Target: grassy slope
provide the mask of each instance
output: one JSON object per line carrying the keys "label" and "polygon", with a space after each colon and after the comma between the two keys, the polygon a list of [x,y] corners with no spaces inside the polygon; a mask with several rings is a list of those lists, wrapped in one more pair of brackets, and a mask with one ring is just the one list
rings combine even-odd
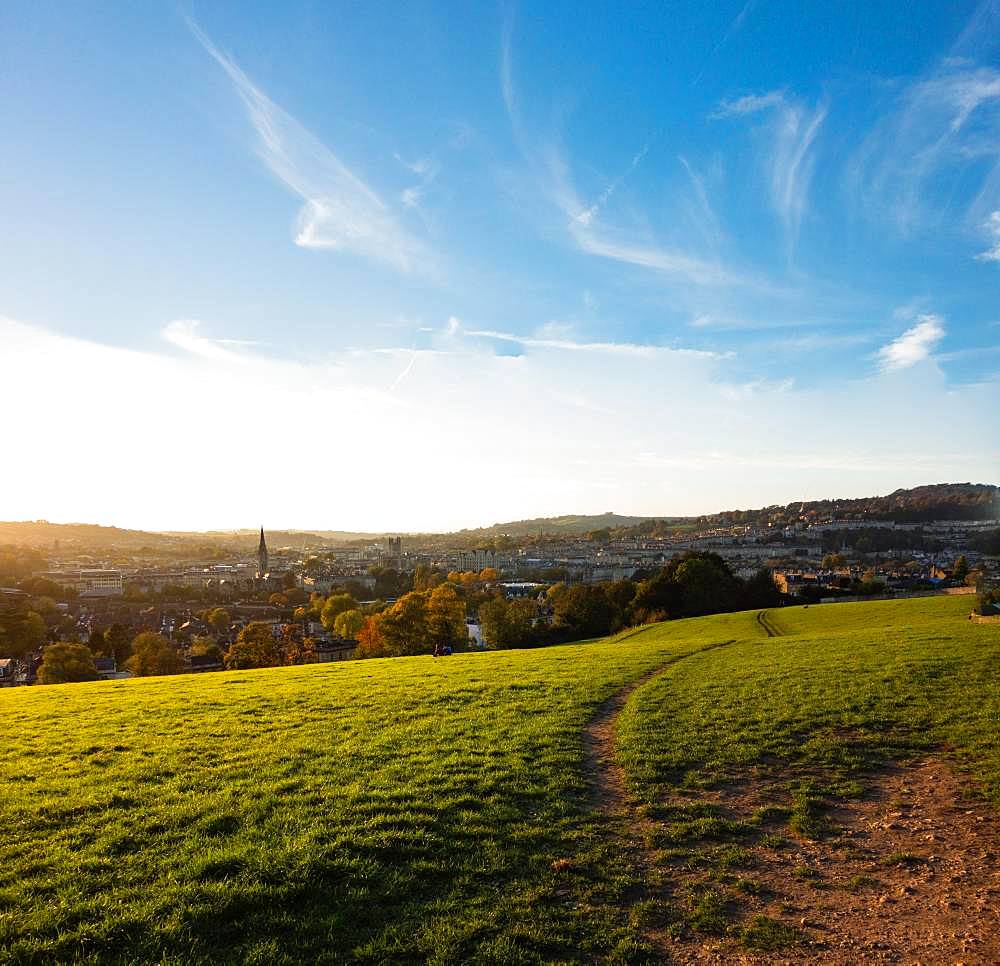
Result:
{"label": "grassy slope", "polygon": [[[994,793],[997,787],[996,633],[962,621],[962,601],[937,599],[896,604],[837,605],[771,615],[778,628],[812,636],[768,639],[753,613],[675,622],[607,642],[531,651],[382,661],[0,692],[0,822],[5,842],[0,874],[0,957],[17,961],[72,959],[242,960],[538,961],[642,957],[643,945],[621,910],[636,871],[584,805],[580,731],[600,701],[671,656],[722,641],[745,641],[685,660],[634,694],[619,729],[621,753],[636,789],[647,798],[674,780],[706,779],[768,753],[828,761],[848,775],[852,761],[829,736],[830,727],[920,726],[904,738],[907,747],[943,737],[967,751]],[[552,861],[571,858],[571,872],[553,871]],[[886,751],[878,738],[862,746]]]}
{"label": "grassy slope", "polygon": [[[617,753],[642,812],[653,824],[648,838],[657,855],[657,878],[646,902],[647,914],[674,934],[725,936],[755,950],[775,950],[799,941],[796,928],[753,911],[750,897],[768,889],[754,878],[755,846],[796,851],[787,837],[836,839],[839,831],[828,811],[841,799],[863,796],[879,765],[942,749],[968,768],[975,782],[971,789],[1000,804],[1000,689],[997,678],[1000,634],[966,620],[970,605],[959,597],[833,605],[766,612],[760,629],[783,635],[739,643],[685,659],[637,691],[619,719]],[[749,795],[741,809],[725,807],[743,794]],[[731,797],[715,798],[712,792],[724,786]]]}
{"label": "grassy slope", "polygon": [[784,609],[768,612],[768,621],[784,636],[736,645],[686,660],[640,690],[623,714],[619,729],[619,752],[637,794],[648,801],[677,788],[737,777],[751,765],[812,773],[814,780],[852,783],[872,765],[891,757],[912,755],[930,747],[947,747],[969,766],[983,793],[1000,804],[1000,684],[997,673],[1000,639],[995,630],[966,621],[970,603],[959,597]]}
{"label": "grassy slope", "polygon": [[[113,955],[182,960],[227,956],[263,961],[315,957],[459,961],[478,956],[509,960],[515,948],[526,960],[571,957],[580,948],[607,952],[628,935],[600,909],[569,910],[549,866],[554,858],[601,848],[583,814],[579,732],[598,701],[675,652],[699,646],[713,631],[687,636],[679,625],[667,625],[617,643],[455,657],[402,659],[252,672],[0,691],[0,821],[5,843],[0,875],[0,945],[13,959]],[[604,861],[592,887],[614,891],[621,869]]]}

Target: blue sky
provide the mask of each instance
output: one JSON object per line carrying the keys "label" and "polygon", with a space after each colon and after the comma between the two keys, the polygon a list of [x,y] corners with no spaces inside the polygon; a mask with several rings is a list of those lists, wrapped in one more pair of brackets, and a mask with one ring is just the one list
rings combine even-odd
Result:
{"label": "blue sky", "polygon": [[251,525],[435,530],[559,512],[690,513],[823,496],[868,494],[923,482],[997,479],[1000,349],[1000,3],[800,4],[739,0],[733,3],[581,4],[5,4],[0,11],[0,94],[5,112],[0,204],[0,396],[24,470],[6,484],[1,516],[178,528]]}

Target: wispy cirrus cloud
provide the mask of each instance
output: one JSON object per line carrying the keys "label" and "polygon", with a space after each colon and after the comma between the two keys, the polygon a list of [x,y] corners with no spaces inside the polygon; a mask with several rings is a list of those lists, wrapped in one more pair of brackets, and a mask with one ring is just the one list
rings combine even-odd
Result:
{"label": "wispy cirrus cloud", "polygon": [[710,360],[724,358],[721,354],[705,350],[623,342],[582,342],[566,338],[554,338],[543,336],[523,336],[495,330],[469,330],[464,334],[473,338],[481,338],[512,343],[528,348],[547,349],[571,352],[593,353],[650,358],[659,355],[666,355]]}
{"label": "wispy cirrus cloud", "polygon": [[418,183],[405,188],[400,195],[400,199],[406,208],[417,208],[421,201],[440,172],[440,163],[430,158],[421,158],[411,162],[405,160],[397,154],[396,159],[408,170],[419,178]]}
{"label": "wispy cirrus cloud", "polygon": [[645,244],[623,231],[592,226],[575,226],[571,223],[570,234],[580,249],[586,253],[677,277],[695,285],[709,287],[749,284],[746,279],[728,270],[720,264],[679,251],[654,245]]}
{"label": "wispy cirrus cloud", "polygon": [[604,187],[590,203],[582,202],[575,186],[571,166],[557,138],[538,138],[531,136],[522,112],[513,76],[512,19],[507,17],[502,31],[500,57],[500,89],[515,142],[547,198],[566,220],[565,229],[571,241],[584,253],[660,273],[699,287],[756,286],[764,287],[764,283],[689,251],[660,244],[650,239],[648,231],[638,232],[622,226],[609,224],[601,216],[612,197],[648,154],[648,143],[633,155],[623,172]]}
{"label": "wispy cirrus cloud", "polygon": [[881,348],[877,354],[879,368],[884,372],[891,372],[906,369],[930,358],[933,350],[945,335],[945,327],[940,316],[931,313],[918,316],[915,324],[897,338]]}
{"label": "wispy cirrus cloud", "polygon": [[986,250],[977,254],[975,258],[981,261],[1000,262],[1000,209],[992,212],[983,227],[986,232],[992,236],[993,242],[992,246]]}
{"label": "wispy cirrus cloud", "polygon": [[576,220],[586,227],[590,226],[596,216],[607,203],[618,188],[625,180],[631,172],[636,169],[648,152],[648,144],[635,154],[625,171],[610,182],[591,205],[575,216]]}
{"label": "wispy cirrus cloud", "polygon": [[696,170],[684,155],[678,155],[678,160],[688,177],[691,189],[681,206],[686,213],[689,221],[695,229],[709,245],[716,249],[720,246],[723,235],[719,220],[711,203],[705,175]]}
{"label": "wispy cirrus cloud", "polygon": [[204,48],[226,73],[243,103],[258,140],[258,154],[267,167],[286,185],[302,198],[304,203],[297,220],[295,244],[305,248],[349,252],[390,265],[403,272],[429,271],[434,260],[426,245],[406,230],[380,196],[317,138],[258,88],[232,58],[219,50],[197,24],[189,21],[189,27]]}
{"label": "wispy cirrus cloud", "polygon": [[[901,88],[893,108],[870,132],[847,167],[847,186],[857,206],[873,218],[889,217],[901,235],[907,236],[928,225],[939,226],[943,221],[965,223],[967,228],[977,227],[1000,202],[1000,71],[991,66],[977,66],[962,58],[947,58],[930,74]],[[959,211],[954,211],[955,187],[961,182],[973,189],[962,193],[971,199]]]}
{"label": "wispy cirrus cloud", "polygon": [[809,191],[816,159],[815,142],[828,113],[828,106],[825,102],[813,107],[779,89],[761,94],[750,94],[731,100],[724,100],[710,117],[715,120],[769,113],[773,119],[766,156],[773,206],[784,226],[790,250],[794,248],[808,204]]}
{"label": "wispy cirrus cloud", "polygon": [[737,15],[730,23],[724,34],[716,44],[697,73],[692,81],[692,86],[698,85],[709,64],[732,37],[739,33],[757,5],[758,0],[748,0]]}
{"label": "wispy cirrus cloud", "polygon": [[781,106],[785,103],[785,90],[774,90],[763,94],[748,94],[735,99],[723,100],[709,118],[718,119],[734,116],[745,116]]}
{"label": "wispy cirrus cloud", "polygon": [[797,237],[802,219],[807,207],[809,189],[815,162],[814,143],[827,114],[827,108],[824,104],[810,110],[800,103],[785,106],[781,113],[779,123],[779,132],[772,163],[772,190],[776,208],[794,242]]}

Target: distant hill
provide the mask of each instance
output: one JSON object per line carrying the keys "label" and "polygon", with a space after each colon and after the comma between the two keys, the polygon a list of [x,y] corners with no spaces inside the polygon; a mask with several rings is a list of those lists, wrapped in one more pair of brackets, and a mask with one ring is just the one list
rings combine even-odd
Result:
{"label": "distant hill", "polygon": [[[94,551],[114,551],[139,555],[190,555],[202,547],[207,554],[221,550],[251,553],[256,548],[259,530],[255,529],[199,532],[154,532],[86,524],[58,524],[45,521],[26,521],[22,522],[0,522],[0,544],[28,545],[46,549],[57,547],[65,551],[79,548]],[[332,546],[367,536],[363,534],[331,532],[317,534],[298,531],[268,531],[268,542],[272,547],[291,546]]]}
{"label": "distant hill", "polygon": [[[495,524],[489,527],[463,530],[458,533],[463,536],[486,537],[504,534],[512,536],[524,536],[542,533],[570,535],[586,533],[597,530],[608,529],[614,530],[619,528],[636,526],[652,518],[620,515],[612,512],[596,515],[565,515],[554,517],[536,518]],[[678,521],[683,518],[671,518]]]}
{"label": "distant hill", "polygon": [[0,543],[36,546],[50,548],[58,541],[60,546],[69,548],[78,546],[99,550],[115,548],[137,551],[144,547],[161,549],[173,542],[180,543],[179,537],[143,531],[81,523],[59,524],[37,519],[37,521],[0,522]]}
{"label": "distant hill", "polygon": [[[189,554],[198,547],[204,547],[206,552],[220,549],[250,553],[256,548],[259,530],[255,528],[198,532],[173,531],[159,532],[135,530],[89,524],[58,524],[45,521],[0,522],[0,543],[52,548],[58,543],[61,549],[85,548],[89,550],[160,554]],[[606,528],[617,529],[636,525],[647,518],[606,513],[598,515],[572,515],[499,523],[488,527],[463,530],[453,534],[405,534],[411,539],[434,543],[455,540],[466,545],[488,540],[503,534],[518,537],[542,533],[560,535],[582,534]],[[275,530],[264,528],[270,548],[341,546],[347,544],[377,540],[391,534],[367,532],[328,530]]]}
{"label": "distant hill", "polygon": [[699,523],[754,522],[785,519],[790,523],[800,519],[829,518],[864,521],[927,522],[933,520],[977,520],[1000,519],[1000,489],[996,484],[943,483],[896,490],[885,496],[799,502],[751,510],[726,511],[698,518]]}
{"label": "distant hill", "polygon": [[[434,545],[477,545],[505,535],[515,539],[543,535],[570,537],[607,529],[617,536],[660,535],[699,525],[730,525],[738,523],[779,526],[787,523],[832,518],[866,521],[924,522],[937,519],[1000,519],[1000,489],[994,484],[944,483],[897,490],[884,496],[806,501],[747,510],[729,510],[699,517],[647,517],[622,515],[611,512],[593,515],[565,515],[506,522],[447,534],[404,534],[409,540]],[[51,549],[57,545],[64,550],[76,549],[139,555],[189,556],[193,553],[251,553],[257,545],[257,528],[200,532],[154,532],[86,524],[57,524],[44,521],[0,522],[0,543]],[[330,530],[265,530],[270,547],[331,547],[378,539],[386,534]]]}

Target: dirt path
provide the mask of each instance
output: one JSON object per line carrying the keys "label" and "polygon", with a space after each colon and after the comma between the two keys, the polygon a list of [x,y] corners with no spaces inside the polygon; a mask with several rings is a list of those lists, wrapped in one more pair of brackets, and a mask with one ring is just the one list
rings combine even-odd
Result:
{"label": "dirt path", "polygon": [[762,610],[755,616],[758,624],[768,637],[774,637],[781,636],[781,632],[776,627],[770,618],[766,610]]}
{"label": "dirt path", "polygon": [[[584,730],[583,739],[585,758],[585,770],[590,786],[590,802],[593,809],[607,815],[627,813],[624,774],[614,755],[615,734],[618,717],[631,695],[645,684],[661,675],[678,662],[699,654],[732,644],[733,639],[711,644],[696,650],[677,655],[624,687],[603,702]],[[766,611],[762,610],[757,615],[757,623],[768,637],[779,636],[779,632],[769,620]],[[621,639],[640,633],[646,628],[639,628],[624,635]]]}
{"label": "dirt path", "polygon": [[733,643],[733,641],[723,641],[675,656],[621,689],[603,702],[584,730],[583,737],[585,771],[590,787],[591,808],[606,815],[624,815],[628,813],[624,774],[615,757],[615,734],[618,717],[631,695],[645,684],[663,674],[680,661]]}
{"label": "dirt path", "polygon": [[[640,687],[663,674],[680,661],[734,643],[723,641],[675,656],[618,691],[603,702],[584,730],[583,737],[585,772],[590,788],[589,798],[591,809],[606,818],[612,825],[614,834],[632,856],[635,870],[643,880],[638,893],[647,894],[656,890],[662,877],[655,867],[655,857],[649,843],[655,823],[629,807],[624,772],[615,756],[615,734],[619,715],[630,697]],[[659,930],[645,929],[644,935],[665,962],[670,961],[668,937]]]}

